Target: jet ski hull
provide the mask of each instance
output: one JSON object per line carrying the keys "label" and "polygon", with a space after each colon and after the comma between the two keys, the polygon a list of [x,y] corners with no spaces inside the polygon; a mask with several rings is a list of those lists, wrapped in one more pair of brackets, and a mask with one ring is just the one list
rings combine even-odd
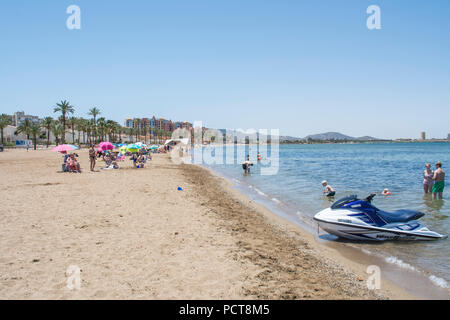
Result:
{"label": "jet ski hull", "polygon": [[322,229],[327,232],[336,236],[352,240],[372,241],[409,240],[434,240],[443,239],[447,237],[430,230],[414,220],[403,223],[394,223],[379,227],[361,221],[363,214],[350,210],[337,210],[325,209],[317,214],[314,218]]}

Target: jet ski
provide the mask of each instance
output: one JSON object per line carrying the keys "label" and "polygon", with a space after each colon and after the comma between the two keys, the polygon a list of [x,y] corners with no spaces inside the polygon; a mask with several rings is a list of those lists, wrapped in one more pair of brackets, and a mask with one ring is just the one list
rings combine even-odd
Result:
{"label": "jet ski", "polygon": [[388,212],[380,210],[371,203],[376,194],[372,194],[363,200],[358,199],[356,195],[349,196],[336,201],[331,207],[316,214],[314,218],[318,223],[321,228],[327,232],[336,236],[352,240],[378,241],[395,240],[434,240],[447,238],[447,236],[437,233],[420,224],[417,220],[424,216],[424,213],[410,210],[401,210],[393,212]]}

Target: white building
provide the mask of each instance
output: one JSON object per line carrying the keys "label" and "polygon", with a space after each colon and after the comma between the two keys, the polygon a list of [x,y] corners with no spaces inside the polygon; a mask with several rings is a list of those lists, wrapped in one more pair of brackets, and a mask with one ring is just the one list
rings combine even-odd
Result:
{"label": "white building", "polygon": [[24,121],[27,119],[35,123],[39,123],[40,122],[40,118],[38,116],[26,115],[23,111],[21,112],[15,112],[12,117],[12,125],[17,127],[18,126]]}

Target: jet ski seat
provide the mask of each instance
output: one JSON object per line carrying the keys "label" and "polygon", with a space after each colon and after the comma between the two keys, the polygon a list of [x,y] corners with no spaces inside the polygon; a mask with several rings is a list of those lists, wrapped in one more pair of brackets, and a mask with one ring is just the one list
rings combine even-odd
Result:
{"label": "jet ski seat", "polygon": [[388,224],[393,223],[406,222],[419,219],[420,218],[424,216],[424,213],[419,212],[411,210],[400,210],[393,212],[389,212],[378,210],[377,215]]}

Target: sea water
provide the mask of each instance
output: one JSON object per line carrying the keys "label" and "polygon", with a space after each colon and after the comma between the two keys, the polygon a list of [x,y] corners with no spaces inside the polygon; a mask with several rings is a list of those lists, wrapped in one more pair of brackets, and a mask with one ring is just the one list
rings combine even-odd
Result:
{"label": "sea water", "polygon": [[[330,206],[332,201],[353,194],[363,198],[372,193],[378,193],[372,204],[385,211],[404,209],[418,210],[427,214],[419,220],[431,230],[446,235],[450,235],[450,187],[444,191],[444,200],[433,200],[431,195],[424,195],[422,184],[425,163],[431,163],[433,169],[435,161],[442,161],[444,170],[450,167],[450,143],[434,143],[392,143],[281,145],[272,153],[268,150],[267,154],[262,150],[263,161],[259,162],[254,158],[258,149],[257,145],[224,146],[223,161],[217,161],[206,166],[229,179],[238,189],[294,223],[310,226],[312,231],[317,225],[312,218],[319,211]],[[364,243],[347,242],[346,245],[354,246],[367,253],[381,257],[385,262],[410,272],[416,272],[428,278],[430,285],[449,291],[450,277],[449,269],[450,261],[450,251],[449,240],[431,241]],[[278,157],[279,165],[277,175],[261,175],[261,168],[270,164],[266,157]],[[325,179],[336,191],[335,199],[329,199],[322,195],[323,188],[321,183]],[[243,156],[251,153],[253,165],[250,175],[244,175],[242,167]],[[234,156],[234,163],[225,164],[225,153]],[[214,156],[216,152],[213,148],[203,148],[203,153]],[[384,188],[389,188],[391,196],[379,195]]]}

